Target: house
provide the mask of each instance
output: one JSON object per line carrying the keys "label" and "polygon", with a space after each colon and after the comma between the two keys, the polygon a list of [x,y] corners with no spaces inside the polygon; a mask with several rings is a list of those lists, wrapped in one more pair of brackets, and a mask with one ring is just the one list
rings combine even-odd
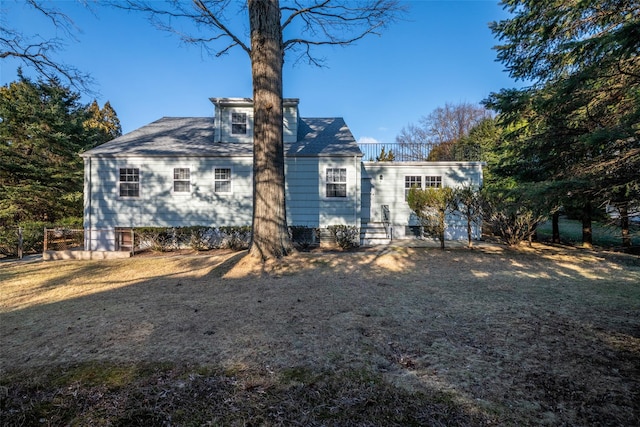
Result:
{"label": "house", "polygon": [[[406,198],[411,188],[448,187],[453,188],[468,185],[479,189],[482,185],[482,162],[433,162],[429,161],[385,162],[362,161],[362,205],[363,243],[380,241],[383,237],[379,231],[379,224],[385,225],[385,235],[394,239],[419,238],[422,234],[419,220],[409,207]],[[457,214],[448,215],[445,236],[446,240],[467,240],[467,221]],[[481,227],[477,223],[473,228],[473,237],[477,239],[481,238]],[[366,238],[371,231],[371,239]]]}
{"label": "house", "polygon": [[[124,248],[130,229],[138,227],[193,226],[242,226],[252,224],[252,173],[253,107],[251,98],[211,98],[215,116],[200,118],[162,118],[84,153],[84,211],[85,251],[112,251]],[[405,189],[414,186],[453,186],[470,183],[479,187],[482,183],[482,164],[478,162],[383,162],[363,161],[363,153],[342,117],[304,118],[299,116],[299,99],[283,99],[287,221],[289,225],[319,229],[340,224],[361,228],[362,244],[375,243],[376,239],[413,238],[418,225],[405,200]],[[466,238],[466,227],[452,217],[447,238]]]}

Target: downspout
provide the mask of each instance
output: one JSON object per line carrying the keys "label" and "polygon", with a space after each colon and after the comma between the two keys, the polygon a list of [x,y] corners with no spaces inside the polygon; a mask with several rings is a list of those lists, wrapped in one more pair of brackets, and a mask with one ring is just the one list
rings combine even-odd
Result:
{"label": "downspout", "polygon": [[89,157],[88,162],[88,167],[89,171],[87,195],[88,197],[88,204],[87,208],[88,210],[87,215],[88,221],[88,234],[89,232],[88,240],[86,234],[85,237],[86,241],[87,239],[87,244],[85,244],[85,248],[90,251],[91,250],[92,224],[92,207],[91,209],[92,203],[92,159],[93,158]]}
{"label": "downspout", "polygon": [[354,201],[354,221],[355,225],[359,228],[358,219],[358,200],[360,192],[359,186],[360,184],[358,165],[358,156],[354,156],[354,163],[356,175],[356,191]]}

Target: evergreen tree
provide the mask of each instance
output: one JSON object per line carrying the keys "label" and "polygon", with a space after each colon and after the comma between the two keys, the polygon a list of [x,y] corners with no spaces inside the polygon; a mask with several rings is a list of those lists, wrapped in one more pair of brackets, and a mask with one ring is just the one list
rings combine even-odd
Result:
{"label": "evergreen tree", "polygon": [[91,108],[87,108],[79,102],[80,95],[72,91],[55,79],[33,82],[18,71],[19,80],[0,88],[0,225],[14,224],[23,221],[54,221],[71,216],[80,217],[82,212],[83,164],[78,154],[92,145],[96,139],[96,132],[87,130],[86,124]]}
{"label": "evergreen tree", "polygon": [[101,111],[101,116],[103,125],[107,135],[112,139],[113,139],[122,135],[122,130],[120,122],[115,110],[114,110],[109,101],[106,101]]}
{"label": "evergreen tree", "polygon": [[488,169],[484,174],[484,181],[486,182],[491,180],[490,172],[494,165],[497,164],[497,154],[494,148],[500,143],[502,136],[502,128],[494,117],[490,117],[481,121],[470,130],[468,135],[461,139],[456,145],[454,149],[456,160],[481,160],[487,162]]}
{"label": "evergreen tree", "polygon": [[95,99],[87,108],[88,117],[84,124],[87,132],[91,134],[93,138],[90,147],[94,147],[109,141],[117,137],[122,135],[122,131],[120,122],[115,111],[111,106],[108,100],[101,110],[98,103]]}
{"label": "evergreen tree", "polygon": [[[591,212],[590,205],[598,205],[611,199],[621,199],[625,205],[638,200],[640,157],[640,96],[640,61],[637,55],[640,48],[640,2],[556,0],[533,2],[521,0],[507,0],[502,2],[514,17],[494,23],[490,26],[504,44],[497,46],[498,57],[507,67],[512,77],[533,82],[532,86],[519,90],[505,90],[491,96],[487,104],[500,113],[505,125],[516,129],[506,135],[511,153],[504,157],[503,171],[510,169],[520,182],[547,183],[536,187],[548,189],[540,194],[550,200],[549,189],[558,189],[557,198],[569,203],[583,202],[585,212]],[[589,245],[590,215],[583,215],[584,241]]]}
{"label": "evergreen tree", "polygon": [[383,146],[380,153],[376,158],[376,162],[393,162],[395,159],[395,155],[391,149],[387,152]]}

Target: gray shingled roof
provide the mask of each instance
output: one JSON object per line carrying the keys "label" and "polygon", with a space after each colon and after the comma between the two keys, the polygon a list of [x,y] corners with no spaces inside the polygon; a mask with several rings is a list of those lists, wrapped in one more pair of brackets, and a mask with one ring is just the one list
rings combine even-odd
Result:
{"label": "gray shingled roof", "polygon": [[[192,157],[217,157],[252,156],[252,143],[214,143],[214,122],[211,117],[191,118],[177,118],[165,117],[83,153],[83,157],[177,156]],[[285,155],[294,157],[311,156],[361,156],[362,154],[351,132],[342,118],[301,118],[298,128],[298,142],[285,145]]]}
{"label": "gray shingled roof", "polygon": [[357,144],[350,130],[342,118],[301,118],[298,127],[298,142],[290,144],[285,144],[285,155],[294,157],[299,156],[362,156],[362,153]]}

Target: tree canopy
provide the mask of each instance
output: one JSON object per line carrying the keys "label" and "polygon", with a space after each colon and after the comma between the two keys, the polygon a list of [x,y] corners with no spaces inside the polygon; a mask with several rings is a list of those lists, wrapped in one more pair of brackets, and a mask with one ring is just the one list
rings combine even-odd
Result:
{"label": "tree canopy", "polygon": [[492,23],[491,28],[502,43],[496,47],[499,60],[504,63],[511,76],[531,84],[523,89],[505,89],[490,96],[485,105],[497,111],[504,128],[510,131],[503,133],[503,173],[510,174],[521,182],[546,183],[538,186],[546,198],[552,190],[563,203],[602,204],[618,201],[625,204],[637,202],[640,189],[640,99],[640,59],[640,2],[560,0],[533,2],[521,0],[507,0],[502,3],[512,15],[509,19]]}
{"label": "tree canopy", "polygon": [[446,220],[447,214],[454,212],[457,208],[457,201],[455,191],[450,187],[424,188],[410,188],[407,198],[407,202],[410,208],[416,215],[419,219],[425,234],[435,237],[440,241],[441,249],[445,249],[445,244]]}
{"label": "tree canopy", "polygon": [[454,160],[479,160],[479,154],[475,152],[475,158],[468,158],[474,156],[469,150],[469,139],[465,150],[460,150],[458,144],[467,136],[471,130],[482,121],[491,117],[490,111],[479,105],[464,102],[457,104],[446,103],[444,107],[439,107],[419,120],[419,125],[409,124],[401,130],[400,134],[396,138],[396,142],[406,151],[412,153],[411,157],[415,160],[443,161]]}
{"label": "tree canopy", "polygon": [[82,213],[83,164],[78,154],[84,150],[118,135],[121,131],[110,126],[118,120],[114,110],[109,106],[100,111],[111,117],[110,121],[93,115],[90,109],[80,103],[80,95],[60,83],[58,79],[32,81],[19,73],[19,80],[0,88],[0,225],[14,224],[23,221],[54,221],[73,216],[79,217]]}
{"label": "tree canopy", "polygon": [[94,136],[96,140],[87,143],[89,147],[94,147],[122,135],[122,130],[120,122],[115,111],[108,100],[101,109],[95,99],[87,108],[88,118],[84,121],[85,130]]}

